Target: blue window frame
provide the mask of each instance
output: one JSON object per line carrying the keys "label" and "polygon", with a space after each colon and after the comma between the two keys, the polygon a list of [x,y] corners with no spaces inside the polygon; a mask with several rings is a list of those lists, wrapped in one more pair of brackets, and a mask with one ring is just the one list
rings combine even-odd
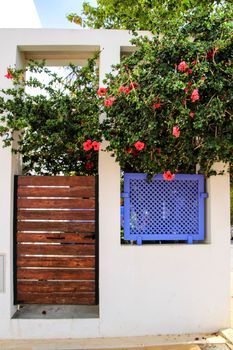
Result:
{"label": "blue window frame", "polygon": [[166,181],[161,174],[154,176],[151,181],[147,181],[147,174],[131,173],[125,173],[124,178],[124,193],[122,194],[124,198],[124,239],[134,241],[138,244],[142,244],[142,240],[165,241],[185,241],[190,244],[195,240],[201,241],[204,240],[204,199],[208,196],[204,189],[204,176],[194,174],[190,175],[184,174],[177,174],[172,181]]}

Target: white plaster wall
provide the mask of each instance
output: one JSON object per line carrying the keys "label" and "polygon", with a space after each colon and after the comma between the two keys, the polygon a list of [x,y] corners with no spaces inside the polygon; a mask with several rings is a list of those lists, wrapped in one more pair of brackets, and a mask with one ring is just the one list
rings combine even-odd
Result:
{"label": "white plaster wall", "polygon": [[119,170],[113,159],[105,153],[106,161],[102,161],[103,167],[102,171],[105,175],[105,188],[106,202],[111,203],[105,210],[105,224],[100,235],[101,247],[100,254],[103,265],[100,264],[100,281],[105,286],[100,290],[101,320],[101,330],[103,336],[137,335],[144,334],[168,334],[203,332],[212,332],[230,325],[230,252],[229,235],[230,229],[229,206],[229,175],[213,177],[207,180],[207,189],[209,196],[206,202],[208,219],[212,218],[208,230],[210,244],[176,245],[167,245],[121,246],[119,240],[119,186]]}
{"label": "white plaster wall", "polygon": [[40,20],[33,0],[0,0],[0,28],[40,28],[41,26]]}
{"label": "white plaster wall", "polygon": [[[0,253],[6,254],[6,276],[7,284],[5,293],[0,293],[0,338],[54,338],[123,336],[177,333],[212,332],[230,325],[230,246],[229,242],[230,220],[229,179],[228,175],[212,177],[206,181],[209,197],[206,201],[207,211],[207,243],[188,245],[165,245],[121,246],[119,237],[120,223],[120,168],[106,152],[100,152],[99,169],[100,176],[99,183],[99,226],[100,236],[99,257],[100,315],[99,319],[42,320],[21,320],[9,319],[13,312],[12,291],[12,256],[10,252],[12,243],[12,200],[11,193],[13,168],[10,151],[0,149]],[[10,83],[3,78],[5,66],[17,59],[16,46],[23,50],[42,50],[73,49],[82,48],[87,45],[99,46],[102,50],[100,61],[100,79],[110,68],[111,64],[120,61],[120,46],[127,46],[130,35],[127,31],[83,30],[12,30],[0,30],[0,42],[1,48],[7,36],[8,50],[3,51],[0,67],[0,87]]]}

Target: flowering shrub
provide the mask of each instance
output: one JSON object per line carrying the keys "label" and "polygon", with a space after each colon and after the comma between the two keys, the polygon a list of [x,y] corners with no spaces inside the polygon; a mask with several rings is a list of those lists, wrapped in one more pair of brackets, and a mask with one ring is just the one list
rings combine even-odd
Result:
{"label": "flowering shrub", "polygon": [[[3,95],[0,99],[0,119],[4,124],[0,125],[0,132],[5,146],[10,146],[16,131],[20,130],[20,136],[16,151],[22,153],[25,174],[40,174],[55,175],[60,173],[78,175],[97,173],[97,161],[101,138],[101,132],[99,126],[99,102],[96,93],[98,86],[98,75],[95,69],[95,59],[91,59],[87,66],[82,68],[71,65],[68,69],[67,78],[60,77],[39,63],[31,62],[25,71],[8,68],[6,78],[12,80],[12,88],[1,91]],[[26,80],[24,76],[26,71],[33,73],[39,73],[47,76],[43,83],[33,76]],[[27,93],[26,87],[33,88],[40,88],[40,92],[36,94]],[[105,89],[100,91],[100,95],[104,94]]]}
{"label": "flowering shrub", "polygon": [[231,34],[231,25],[220,26],[214,28],[209,37],[202,36],[192,40],[181,32],[176,34],[167,34],[160,40],[157,35],[151,39],[145,38],[136,38],[134,42],[138,48],[132,55],[122,60],[106,78],[106,93],[101,97],[103,108],[106,113],[106,118],[103,123],[103,132],[105,137],[109,142],[108,150],[115,155],[123,170],[150,174],[163,173],[166,180],[172,180],[175,173],[192,173],[196,171],[196,163],[200,164],[200,172],[211,176],[211,166],[216,161],[233,162],[233,101],[232,58],[233,41]]}

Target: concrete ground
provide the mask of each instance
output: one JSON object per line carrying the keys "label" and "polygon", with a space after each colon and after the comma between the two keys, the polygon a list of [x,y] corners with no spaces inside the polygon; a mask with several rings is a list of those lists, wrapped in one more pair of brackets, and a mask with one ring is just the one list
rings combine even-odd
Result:
{"label": "concrete ground", "polygon": [[[82,350],[101,350],[99,349],[110,350],[114,349],[117,350],[229,350],[229,349],[233,350],[233,346],[231,345],[231,341],[226,339],[225,335],[215,334],[211,335],[205,334],[191,334],[193,335],[171,336],[155,336],[135,337],[113,338],[78,339],[70,339],[64,340],[60,339],[44,340],[0,340],[0,349],[3,350]],[[233,343],[233,335],[232,337],[232,345]]]}

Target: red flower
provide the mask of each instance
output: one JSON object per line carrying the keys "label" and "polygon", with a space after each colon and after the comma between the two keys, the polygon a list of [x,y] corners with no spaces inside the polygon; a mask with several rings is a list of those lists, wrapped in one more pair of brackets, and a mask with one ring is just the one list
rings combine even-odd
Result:
{"label": "red flower", "polygon": [[155,109],[159,109],[161,106],[161,104],[159,103],[155,103],[155,105],[154,103],[152,107]]}
{"label": "red flower", "polygon": [[191,118],[194,118],[195,114],[195,112],[190,112],[189,115]]}
{"label": "red flower", "polygon": [[92,145],[92,141],[89,139],[83,143],[83,147],[85,151],[87,151],[91,150],[93,146]]}
{"label": "red flower", "polygon": [[87,162],[85,165],[86,170],[90,170],[94,167],[94,163],[92,162]]}
{"label": "red flower", "polygon": [[203,75],[201,78],[202,81],[205,81],[206,79],[205,75],[204,77]]}
{"label": "red flower", "polygon": [[98,95],[101,96],[105,96],[107,92],[107,88],[101,87],[100,87],[97,92]]}
{"label": "red flower", "polygon": [[125,87],[124,92],[124,93],[129,94],[131,90],[130,87]]}
{"label": "red flower", "polygon": [[184,106],[186,105],[186,99],[184,99],[181,101]]}
{"label": "red flower", "polygon": [[8,79],[13,79],[13,77],[9,70],[7,70],[7,74],[3,76],[6,77]]}
{"label": "red flower", "polygon": [[173,128],[173,132],[172,133],[174,137],[178,138],[180,135],[180,130],[178,126],[174,126]]}
{"label": "red flower", "polygon": [[212,59],[218,50],[218,48],[214,48],[214,49],[208,51],[206,57],[208,59]]}
{"label": "red flower", "polygon": [[133,153],[133,149],[131,147],[127,149],[126,152],[129,154]]}
{"label": "red flower", "polygon": [[193,60],[192,63],[192,65],[196,65],[197,64],[197,60]]}
{"label": "red flower", "polygon": [[130,93],[131,90],[130,87],[128,87],[120,86],[118,90],[121,94],[122,92],[127,94]]}
{"label": "red flower", "polygon": [[174,179],[175,177],[176,176],[169,171],[167,171],[163,173],[163,176],[164,180],[170,181]]}
{"label": "red flower", "polygon": [[93,149],[96,151],[98,151],[100,148],[100,142],[94,141],[93,140],[92,145]]}
{"label": "red flower", "polygon": [[129,148],[125,151],[129,154],[138,155],[137,150],[136,150],[131,147]]}
{"label": "red flower", "polygon": [[85,155],[87,157],[85,158],[89,160],[90,158],[91,160],[92,155],[90,153]]}
{"label": "red flower", "polygon": [[188,68],[188,66],[186,62],[184,61],[180,62],[180,64],[178,66],[178,70],[183,72],[187,70]]}
{"label": "red flower", "polygon": [[199,95],[198,89],[194,89],[191,95],[191,99],[193,103],[194,102],[198,100],[199,100],[200,96]]}
{"label": "red flower", "polygon": [[104,106],[108,107],[112,106],[113,102],[114,102],[115,98],[111,97],[111,98],[104,100]]}
{"label": "red flower", "polygon": [[134,82],[130,82],[130,89],[136,89],[139,85],[139,84]]}
{"label": "red flower", "polygon": [[214,54],[214,50],[211,50],[207,52],[206,58],[209,59],[213,58]]}
{"label": "red flower", "polygon": [[185,93],[188,93],[188,88],[187,86],[184,90]]}
{"label": "red flower", "polygon": [[142,151],[140,150],[144,149],[145,145],[146,144],[140,141],[136,141],[138,142],[134,143],[134,147],[139,151]]}
{"label": "red flower", "polygon": [[189,81],[188,84],[189,87],[192,86],[192,82]]}
{"label": "red flower", "polygon": [[161,148],[156,148],[156,151],[159,156],[161,153]]}
{"label": "red flower", "polygon": [[189,68],[188,67],[187,72],[188,75],[192,74],[192,70],[193,69]]}

